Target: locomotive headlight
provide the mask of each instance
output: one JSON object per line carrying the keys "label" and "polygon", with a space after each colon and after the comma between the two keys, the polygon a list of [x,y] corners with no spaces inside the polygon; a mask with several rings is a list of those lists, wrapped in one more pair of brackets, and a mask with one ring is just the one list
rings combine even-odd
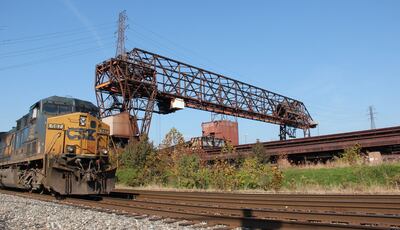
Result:
{"label": "locomotive headlight", "polygon": [[100,149],[101,156],[102,155],[107,155],[108,154],[108,150],[106,149]]}
{"label": "locomotive headlight", "polygon": [[102,134],[109,134],[109,131],[106,129],[99,129],[99,133]]}
{"label": "locomotive headlight", "polygon": [[80,116],[79,121],[79,125],[82,126],[86,126],[87,118],[86,116]]}
{"label": "locomotive headlight", "polygon": [[70,153],[75,153],[76,151],[76,146],[71,145],[67,145],[66,148],[67,152]]}

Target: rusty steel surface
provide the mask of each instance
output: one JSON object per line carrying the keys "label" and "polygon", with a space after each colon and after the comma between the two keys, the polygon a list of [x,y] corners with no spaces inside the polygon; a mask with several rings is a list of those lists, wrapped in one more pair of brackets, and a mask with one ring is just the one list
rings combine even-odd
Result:
{"label": "rusty steel surface", "polygon": [[[282,194],[255,194],[208,192],[185,192],[130,190],[114,190],[113,193],[120,194],[128,194],[135,195],[135,202],[148,202],[149,207],[153,205],[157,206],[175,207],[172,209],[185,209],[188,205],[190,212],[217,213],[223,216],[233,216],[250,217],[260,221],[264,220],[266,225],[247,226],[245,222],[241,222],[241,227],[262,227],[268,226],[267,222],[273,220],[279,223],[285,224],[286,222],[306,224],[308,228],[316,227],[327,228],[335,227],[368,229],[370,227],[381,229],[389,227],[399,227],[400,221],[400,195],[332,195]],[[294,228],[301,228],[300,224]],[[282,227],[280,228],[288,228],[289,226]],[[251,223],[251,218],[247,220]]]}
{"label": "rusty steel surface", "polygon": [[[166,222],[185,220],[189,221],[188,225],[206,222],[208,226],[219,225],[224,225],[228,228],[241,227],[263,229],[309,229],[313,228],[322,229],[400,229],[400,195],[369,195],[365,196],[343,195],[318,195],[262,194],[213,193],[189,192],[174,192],[131,190],[114,190],[111,196],[105,197],[101,200],[88,200],[68,197],[64,200],[56,202],[87,208],[92,208],[141,218],[145,215],[151,219],[157,220],[169,218]],[[31,193],[24,193],[0,190],[3,193],[48,201],[55,201],[54,197]],[[130,194],[134,199],[115,198]]]}
{"label": "rusty steel surface", "polygon": [[366,214],[371,213],[382,215],[396,215],[400,217],[400,195],[322,195],[286,194],[262,194],[209,192],[181,192],[159,191],[136,190],[116,189],[111,193],[114,195],[130,194],[138,200],[162,200],[168,199],[173,202],[191,202],[204,205],[212,203],[218,203],[224,205],[224,207],[235,207],[240,206],[243,208],[267,208],[279,210],[294,211],[312,211],[329,213],[330,212],[336,212],[349,213],[354,212]]}
{"label": "rusty steel surface", "polygon": [[134,115],[141,124],[140,134],[147,134],[150,125],[152,113],[168,114],[177,110],[170,104],[176,99],[183,100],[186,107],[271,123],[280,125],[283,131],[292,128],[298,128],[304,130],[305,134],[309,134],[309,129],[316,127],[317,123],[313,120],[304,104],[297,100],[239,81],[150,52],[135,48],[122,57],[113,58],[96,65],[95,86],[98,104],[103,118],[120,112],[127,111]]}
{"label": "rusty steel surface", "polygon": [[206,122],[202,123],[202,136],[209,136],[214,137],[228,141],[233,145],[237,145],[239,144],[238,123],[234,121],[224,120],[215,120],[217,121]]}
{"label": "rusty steel surface", "polygon": [[[305,138],[299,138],[290,140],[265,142],[262,143],[264,147],[266,154],[271,155],[283,155],[304,154],[319,153],[333,151],[340,151],[358,144],[365,149],[377,149],[385,147],[398,146],[400,145],[400,126],[393,127],[378,129],[352,132],[318,136]],[[208,158],[206,159],[221,158],[227,159],[236,157],[237,153],[241,153],[245,155],[251,153],[254,144],[236,145],[236,153],[228,154],[220,154],[220,149],[218,148],[207,150],[208,155],[204,157]]]}

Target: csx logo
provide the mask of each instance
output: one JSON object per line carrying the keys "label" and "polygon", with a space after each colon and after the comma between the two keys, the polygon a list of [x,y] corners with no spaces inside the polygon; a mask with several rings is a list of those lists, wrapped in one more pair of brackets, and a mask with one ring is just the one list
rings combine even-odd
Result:
{"label": "csx logo", "polygon": [[82,140],[80,139],[87,140],[95,140],[94,135],[94,134],[96,130],[91,129],[77,128],[69,128],[66,133],[69,139],[74,140]]}

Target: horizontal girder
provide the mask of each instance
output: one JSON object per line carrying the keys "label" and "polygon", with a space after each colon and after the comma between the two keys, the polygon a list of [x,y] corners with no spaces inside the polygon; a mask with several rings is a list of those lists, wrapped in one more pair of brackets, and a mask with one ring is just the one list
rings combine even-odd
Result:
{"label": "horizontal girder", "polygon": [[[305,130],[316,126],[308,111],[302,102],[234,79],[156,54],[136,48],[121,57],[110,59],[96,66],[96,91],[100,93],[111,94],[124,100],[131,100],[135,98],[152,98],[156,92],[155,99],[158,105],[160,113],[166,113],[173,112],[173,110],[161,110],[161,107],[169,107],[171,100],[178,98],[183,100],[186,107],[266,122],[298,128]],[[103,111],[111,111],[112,107],[103,106]]]}

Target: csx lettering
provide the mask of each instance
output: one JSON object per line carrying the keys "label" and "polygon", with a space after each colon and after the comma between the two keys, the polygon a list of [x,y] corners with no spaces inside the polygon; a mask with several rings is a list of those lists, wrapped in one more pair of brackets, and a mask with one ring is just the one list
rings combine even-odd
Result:
{"label": "csx lettering", "polygon": [[89,140],[95,140],[94,135],[94,134],[96,130],[91,129],[77,128],[69,128],[66,133],[69,139],[74,140],[82,140],[80,139]]}

